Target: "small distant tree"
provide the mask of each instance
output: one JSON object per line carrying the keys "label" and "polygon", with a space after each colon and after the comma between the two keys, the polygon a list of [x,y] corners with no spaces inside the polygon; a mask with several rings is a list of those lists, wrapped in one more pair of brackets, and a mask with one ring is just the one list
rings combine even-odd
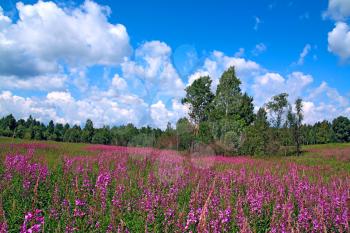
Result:
{"label": "small distant tree", "polygon": [[46,129],[45,136],[48,140],[56,140],[57,136],[54,134],[55,126],[53,121],[51,119]]}
{"label": "small distant tree", "polygon": [[24,125],[20,125],[16,127],[14,137],[18,138],[22,138],[22,139],[24,138],[26,129]]}
{"label": "small distant tree", "polygon": [[96,130],[96,132],[92,138],[92,143],[97,144],[103,144],[108,145],[106,144],[111,144],[112,138],[112,136],[109,127],[105,126],[104,127]]}
{"label": "small distant tree", "polygon": [[94,135],[94,129],[93,122],[89,119],[88,118],[85,124],[84,128],[82,132],[82,142],[89,143],[93,142],[92,141],[92,139]]}
{"label": "small distant tree", "polygon": [[75,125],[71,128],[67,129],[64,135],[64,141],[69,142],[81,142],[81,130],[80,126],[76,125]]}

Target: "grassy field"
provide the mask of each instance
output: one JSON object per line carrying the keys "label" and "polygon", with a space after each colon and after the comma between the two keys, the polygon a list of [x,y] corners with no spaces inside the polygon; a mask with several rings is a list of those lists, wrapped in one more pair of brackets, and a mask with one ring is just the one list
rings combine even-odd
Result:
{"label": "grassy field", "polygon": [[20,140],[9,138],[0,138],[0,232],[172,232],[338,232],[349,232],[350,209],[350,144],[311,145],[303,147],[303,156],[279,157],[275,156],[257,157],[241,157],[203,156],[196,154],[180,154],[175,151],[139,148]]}

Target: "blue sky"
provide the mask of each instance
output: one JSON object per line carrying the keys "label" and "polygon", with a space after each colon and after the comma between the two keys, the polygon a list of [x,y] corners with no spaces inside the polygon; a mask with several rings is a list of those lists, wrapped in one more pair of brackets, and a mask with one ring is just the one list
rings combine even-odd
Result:
{"label": "blue sky", "polygon": [[342,115],[350,116],[350,19],[350,0],[340,0],[302,1],[251,0],[243,1],[218,0],[214,1],[162,1],[158,0],[142,1],[57,1],[49,2],[1,0],[0,5],[0,81],[0,114],[14,113],[16,117],[26,117],[31,114],[45,122],[49,120],[81,124],[89,117],[99,126],[104,124],[117,125],[131,122],[139,126],[148,124],[164,128],[167,122],[175,122],[178,118],[186,115],[187,107],[180,104],[184,88],[201,75],[212,76],[214,91],[220,75],[228,66],[235,65],[244,90],[254,97],[256,108],[260,106],[275,94],[289,92],[291,101],[300,96],[304,99],[305,122],[309,123]]}

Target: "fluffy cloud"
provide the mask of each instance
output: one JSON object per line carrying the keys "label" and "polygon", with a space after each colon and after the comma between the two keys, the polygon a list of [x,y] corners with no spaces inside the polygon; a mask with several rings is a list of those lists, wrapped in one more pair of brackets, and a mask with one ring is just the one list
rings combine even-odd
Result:
{"label": "fluffy cloud", "polygon": [[264,71],[260,65],[253,61],[238,57],[230,57],[219,51],[213,51],[209,57],[204,60],[204,65],[191,75],[189,76],[189,80],[188,84],[190,84],[201,76],[205,76],[208,75],[212,78],[213,82],[213,88],[214,90],[219,82],[221,74],[231,66],[235,67],[237,74],[240,79],[244,81],[257,75]]}
{"label": "fluffy cloud", "polygon": [[328,9],[323,15],[325,18],[328,17],[336,21],[335,26],[332,31],[328,32],[328,51],[333,53],[341,58],[342,61],[346,61],[350,56],[350,30],[349,26],[346,22],[350,15],[350,1],[346,0],[329,0]]}
{"label": "fluffy cloud", "polygon": [[122,70],[122,77],[131,83],[130,88],[131,89],[140,96],[150,101],[155,102],[163,98],[181,98],[184,94],[184,88],[185,86],[179,75],[173,65],[171,59],[171,48],[163,42],[157,41],[151,41],[143,44],[135,50],[135,58],[132,60],[127,60],[121,64]]}
{"label": "fluffy cloud", "polygon": [[56,120],[54,121],[61,122],[65,120],[57,117],[55,109],[43,107],[39,100],[32,98],[28,98],[14,95],[9,91],[3,91],[0,95],[0,111],[3,115],[12,114],[17,117],[20,118],[28,117],[31,113],[35,118],[45,122],[47,122],[51,119]]}
{"label": "fluffy cloud", "polygon": [[328,50],[333,53],[337,55],[342,59],[345,60],[349,58],[350,56],[350,29],[348,25],[346,23],[342,22],[337,22],[334,29],[330,32],[328,34]]}
{"label": "fluffy cloud", "polygon": [[42,91],[61,90],[65,88],[66,86],[67,79],[68,79],[66,75],[48,75],[46,76],[38,76],[28,79],[23,79],[19,78],[16,76],[0,76],[1,83],[0,90],[33,90]]}
{"label": "fluffy cloud", "polygon": [[328,7],[328,9],[324,14],[325,17],[330,17],[336,20],[343,20],[350,16],[350,1],[346,0],[329,0]]}
{"label": "fluffy cloud", "polygon": [[162,101],[158,101],[157,103],[151,105],[151,112],[150,110],[152,120],[157,123],[160,128],[165,129],[167,125],[168,121],[174,124],[178,119],[186,115],[188,111],[188,108],[177,101],[173,99],[172,106],[172,110],[170,110],[166,107]]}
{"label": "fluffy cloud", "polygon": [[256,77],[251,90],[256,108],[262,105],[271,99],[272,96],[284,92],[289,94],[289,101],[293,102],[300,97],[303,99],[304,123],[313,123],[324,120],[324,119],[331,120],[340,115],[350,116],[350,112],[348,110],[350,102],[347,98],[343,96],[334,88],[329,87],[327,83],[323,82],[318,87],[310,87],[313,82],[313,78],[311,75],[307,75],[300,72],[294,72],[284,77],[277,73],[267,73],[261,76]]}
{"label": "fluffy cloud", "polygon": [[40,1],[32,5],[19,2],[16,6],[19,13],[19,19],[14,23],[0,11],[0,75],[16,76],[20,77],[31,76],[35,76],[58,72],[62,64],[72,67],[79,66],[89,66],[97,64],[106,65],[113,65],[118,64],[123,61],[124,57],[129,55],[131,50],[129,43],[129,38],[125,27],[120,24],[112,24],[108,22],[108,16],[111,10],[107,7],[101,6],[91,1],[87,0],[79,7],[71,9],[65,8],[61,8],[53,2],[46,2]]}
{"label": "fluffy cloud", "polygon": [[[118,98],[105,96],[100,93],[94,93],[94,95],[81,99],[76,99],[68,92],[57,91],[49,92],[44,98],[25,97],[19,96],[7,91],[3,91],[0,95],[0,112],[4,115],[12,113],[18,118],[26,118],[30,115],[42,121],[47,122],[52,119],[56,122],[75,124],[83,124],[87,118],[91,119],[98,128],[104,125],[117,125],[131,123],[139,126],[149,125],[165,129],[168,122],[174,123],[181,117],[187,114],[187,108],[179,103],[176,99],[172,100],[171,106],[167,107],[162,101],[149,105],[137,96],[131,95],[123,95]],[[95,94],[101,94],[98,96]]]}
{"label": "fluffy cloud", "polygon": [[349,106],[350,102],[349,99],[341,95],[335,88],[329,87],[327,83],[326,82],[322,82],[317,88],[313,89],[309,96],[307,98],[316,102],[316,101],[322,103],[327,103],[327,102],[335,106],[337,106],[343,109]]}
{"label": "fluffy cloud", "polygon": [[[173,65],[171,59],[171,48],[163,42],[155,41],[142,43],[135,51],[135,55],[132,60],[128,59],[122,62],[120,72],[115,74],[110,80],[106,79],[107,84],[105,88],[98,86],[86,86],[77,99],[68,90],[73,88],[69,85],[66,91],[61,91],[66,84],[64,75],[62,79],[44,76],[40,78],[22,79],[15,78],[9,79],[3,89],[21,89],[39,87],[46,81],[47,95],[43,97],[22,97],[7,91],[1,93],[0,108],[3,114],[13,113],[17,117],[27,117],[31,114],[35,117],[46,122],[51,119],[57,122],[67,122],[73,124],[83,124],[87,118],[92,119],[97,126],[107,125],[116,125],[132,123],[138,126],[149,125],[162,128],[166,127],[167,122],[175,123],[177,119],[187,114],[187,108],[180,103],[180,99],[184,96],[184,84]],[[73,69],[69,72],[74,76],[77,83],[84,83],[87,77],[84,69]],[[49,90],[47,86],[56,86]]]}
{"label": "fluffy cloud", "polygon": [[255,79],[251,89],[251,93],[253,93],[254,101],[256,106],[261,106],[265,103],[270,100],[272,96],[279,94],[284,92],[289,94],[289,99],[292,101],[299,97],[302,97],[302,93],[306,90],[305,89],[308,85],[313,82],[313,78],[309,75],[306,75],[300,72],[294,72],[290,74],[285,78],[277,73],[269,73],[269,72],[261,76],[257,76]]}
{"label": "fluffy cloud", "polygon": [[18,117],[25,118],[31,115],[40,120],[47,122],[52,119],[56,122],[76,124],[83,124],[87,118],[92,119],[99,128],[105,124],[114,125],[132,122],[140,126],[139,124],[144,113],[141,111],[144,107],[142,101],[140,101],[138,106],[135,102],[127,107],[122,105],[122,101],[119,103],[108,98],[101,97],[97,99],[87,98],[80,100],[75,99],[69,92],[49,92],[45,98],[27,98],[15,95],[8,91],[0,92],[0,110],[4,115],[11,113]]}
{"label": "fluffy cloud", "polygon": [[326,120],[331,121],[335,118],[339,116],[345,116],[350,117],[350,112],[345,109],[341,108],[339,108],[339,106],[322,102],[317,104],[313,102],[309,101],[304,101],[303,104],[304,119],[304,123],[311,124],[316,123],[314,122]]}

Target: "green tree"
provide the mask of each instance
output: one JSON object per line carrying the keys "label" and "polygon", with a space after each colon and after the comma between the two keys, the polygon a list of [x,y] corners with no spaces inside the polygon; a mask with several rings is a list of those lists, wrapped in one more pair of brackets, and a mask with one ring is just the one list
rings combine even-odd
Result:
{"label": "green tree", "polygon": [[304,118],[303,111],[303,106],[302,99],[300,98],[298,98],[295,103],[296,112],[295,123],[295,129],[294,138],[296,146],[297,155],[299,155],[301,154],[302,136],[302,122]]}
{"label": "green tree", "polygon": [[254,121],[252,125],[248,126],[245,131],[245,139],[243,144],[242,151],[243,154],[252,155],[266,155],[270,152],[272,155],[275,151],[271,151],[272,147],[272,144],[269,139],[269,123],[267,117],[267,113],[265,109],[264,108],[260,108],[257,113]]}
{"label": "green tree", "polygon": [[87,119],[83,130],[82,133],[82,141],[86,143],[91,143],[92,141],[92,139],[94,135],[94,129],[93,122],[89,119]]}
{"label": "green tree", "polygon": [[186,150],[190,149],[191,146],[194,138],[193,131],[193,127],[187,118],[181,118],[177,121],[176,125],[176,129],[177,145],[177,149],[180,150]]}
{"label": "green tree", "polygon": [[326,120],[323,120],[325,121],[315,123],[315,124],[313,127],[314,134],[315,138],[315,143],[318,144],[323,144],[327,143],[334,142],[336,141],[336,137],[334,132],[332,128],[332,124]]}
{"label": "green tree", "polygon": [[12,114],[11,114],[7,116],[6,116],[4,120],[4,129],[10,131],[11,133],[12,134],[8,136],[14,136],[14,131],[17,125],[17,124],[16,120]]}
{"label": "green tree", "polygon": [[212,81],[209,76],[204,76],[206,77],[201,77],[193,82],[192,84],[185,89],[186,93],[186,97],[182,99],[182,104],[189,104],[189,115],[193,121],[197,124],[207,120],[209,115],[209,107],[214,97],[214,96],[210,89]]}
{"label": "green tree", "polygon": [[333,120],[332,125],[337,141],[342,142],[350,142],[350,121],[347,117],[341,116],[340,116]]}
{"label": "green tree", "polygon": [[55,128],[54,122],[51,119],[48,125],[46,130],[45,135],[48,140],[56,140],[57,136],[54,134]]}
{"label": "green tree", "polygon": [[112,138],[112,136],[109,127],[105,126],[103,128],[97,129],[96,128],[96,132],[92,138],[92,143],[97,144],[103,144],[108,145],[106,144],[111,144]]}
{"label": "green tree", "polygon": [[274,127],[276,128],[280,128],[282,125],[283,120],[283,116],[285,113],[288,106],[288,102],[287,97],[288,99],[288,94],[286,93],[281,93],[281,94],[274,96],[273,96],[271,101],[266,104],[267,108],[270,112],[272,119],[271,118]]}
{"label": "green tree", "polygon": [[216,119],[224,118],[228,118],[232,119],[237,120],[241,118],[239,109],[242,105],[242,95],[240,87],[241,82],[236,76],[234,67],[230,67],[228,70],[223,73],[221,77],[218,85],[216,90],[216,94],[213,102],[214,112],[213,114]]}
{"label": "green tree", "polygon": [[234,67],[231,67],[223,73],[218,84],[215,97],[212,103],[212,109],[210,117],[212,133],[215,140],[219,140],[224,149],[225,153],[237,152],[242,142],[242,134],[245,128],[246,127],[251,124],[254,118],[253,105],[253,99],[246,94],[242,94],[240,86],[241,82],[236,76]]}
{"label": "green tree", "polygon": [[207,121],[206,121],[199,124],[198,133],[196,136],[197,140],[198,141],[205,144],[209,144],[213,142],[213,138],[210,125],[212,125]]}
{"label": "green tree", "polygon": [[301,153],[302,133],[301,130],[303,118],[303,110],[302,99],[298,98],[295,103],[295,108],[296,112],[294,113],[291,108],[289,109],[288,114],[288,120],[289,128],[291,133],[292,143],[295,147],[296,154],[298,155],[302,154]]}
{"label": "green tree", "polygon": [[112,128],[111,131],[113,142],[115,144],[122,146],[128,146],[134,136],[135,136],[139,133],[138,130],[134,125],[130,123],[125,126],[115,127]]}
{"label": "green tree", "polygon": [[244,93],[241,100],[240,111],[239,109],[240,118],[244,120],[246,126],[250,125],[254,120],[255,115],[254,114],[254,110],[253,97],[251,97],[246,93]]}
{"label": "green tree", "polygon": [[65,132],[64,137],[64,141],[69,142],[81,142],[81,130],[80,126],[75,125],[71,128],[68,128]]}
{"label": "green tree", "polygon": [[270,101],[265,105],[270,114],[270,118],[273,128],[270,132],[271,134],[271,138],[275,143],[273,147],[277,150],[282,146],[282,149],[284,149],[284,155],[287,155],[288,150],[288,146],[291,142],[291,138],[288,127],[286,116],[288,112],[288,106],[290,106],[287,99],[289,95],[286,93],[282,93],[272,97],[271,101]]}
{"label": "green tree", "polygon": [[18,125],[15,130],[15,132],[14,137],[23,139],[25,135],[26,129],[24,125]]}
{"label": "green tree", "polygon": [[59,123],[56,123],[54,131],[55,136],[56,134],[56,139],[54,140],[59,141],[63,141],[64,132],[64,128],[63,124]]}

